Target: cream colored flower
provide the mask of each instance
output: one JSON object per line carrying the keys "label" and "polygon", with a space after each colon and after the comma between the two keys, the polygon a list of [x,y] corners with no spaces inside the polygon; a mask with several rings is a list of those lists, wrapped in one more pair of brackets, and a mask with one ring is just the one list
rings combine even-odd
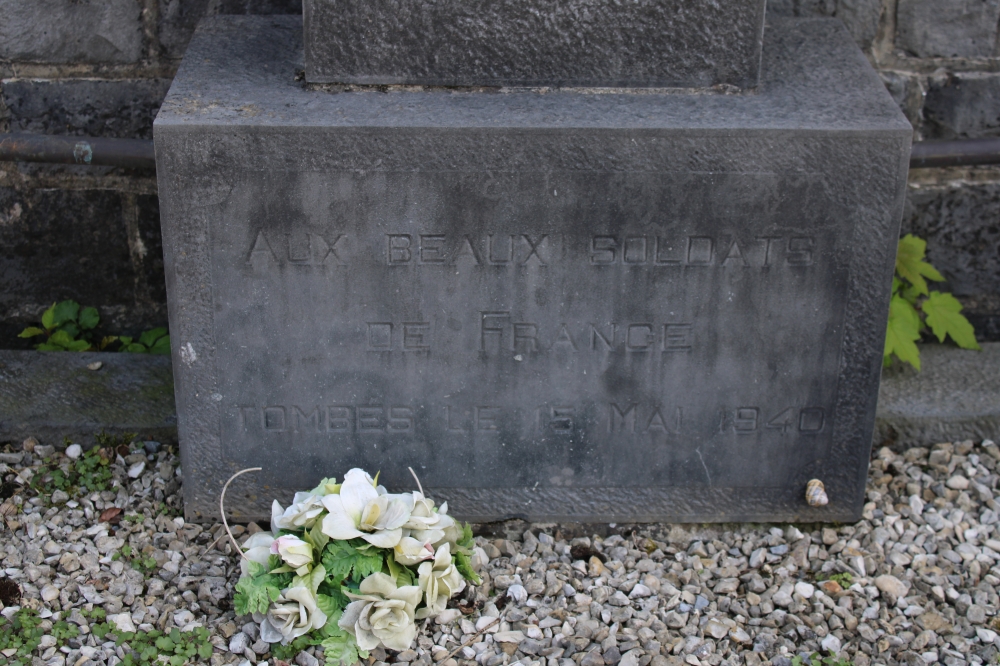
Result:
{"label": "cream colored flower", "polygon": [[245,576],[249,574],[249,569],[247,560],[267,566],[271,552],[270,547],[275,540],[272,534],[268,532],[259,532],[250,536],[242,546],[247,559],[240,558],[241,575]]}
{"label": "cream colored flower", "polygon": [[271,527],[273,531],[281,530],[310,529],[325,510],[322,503],[322,497],[311,493],[304,493],[300,492],[295,494],[293,502],[287,509],[283,509],[276,499],[272,504],[272,510]]}
{"label": "cream colored flower", "polygon": [[345,540],[359,537],[380,548],[394,548],[403,536],[402,526],[409,519],[412,508],[412,498],[408,495],[396,495],[380,494],[370,476],[362,470],[355,468],[348,472],[338,494],[323,496],[322,503],[329,513],[322,521],[322,532],[333,539]]}
{"label": "cream colored flower", "polygon": [[295,586],[284,590],[279,597],[272,605],[261,624],[260,631],[261,638],[268,643],[280,642],[286,645],[296,638],[305,634],[314,629],[320,629],[326,624],[327,616],[318,606],[315,593],[309,588],[302,586]]}
{"label": "cream colored flower", "polygon": [[270,553],[279,555],[286,564],[293,569],[295,569],[313,563],[313,549],[310,544],[293,535],[283,535],[274,540],[270,547]]}
{"label": "cream colored flower", "polygon": [[419,586],[424,595],[426,606],[418,611],[416,617],[421,618],[437,615],[445,610],[448,599],[462,591],[465,586],[465,581],[453,562],[450,551],[450,544],[446,543],[438,548],[434,560],[422,563],[419,567]]}
{"label": "cream colored flower", "polygon": [[435,554],[433,546],[428,542],[421,542],[411,537],[403,537],[394,549],[394,558],[396,562],[409,566],[413,566],[425,561],[433,558]]}
{"label": "cream colored flower", "polygon": [[363,580],[360,586],[360,596],[347,591],[347,596],[354,600],[345,609],[338,623],[341,628],[353,634],[361,650],[372,650],[380,646],[399,651],[408,649],[416,635],[415,608],[421,598],[421,589],[416,586],[397,587],[391,577],[382,573],[374,573]]}
{"label": "cream colored flower", "polygon": [[408,535],[420,542],[429,543],[436,547],[446,542],[454,544],[461,536],[461,529],[453,518],[447,514],[447,503],[442,504],[436,512],[434,508],[434,501],[425,497],[420,491],[415,491],[411,494],[413,507],[408,520],[402,527],[409,531]]}

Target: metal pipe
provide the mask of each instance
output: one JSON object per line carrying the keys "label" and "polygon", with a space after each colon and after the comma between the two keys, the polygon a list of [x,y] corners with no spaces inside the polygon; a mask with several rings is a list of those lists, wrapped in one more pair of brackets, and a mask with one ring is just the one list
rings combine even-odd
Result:
{"label": "metal pipe", "polygon": [[914,143],[911,151],[910,168],[922,168],[956,166],[967,166],[993,164],[1000,164],[1000,138],[981,138],[974,139],[943,141],[923,141]]}
{"label": "metal pipe", "polygon": [[155,169],[153,141],[149,140],[26,134],[0,134],[0,161],[15,161],[125,167],[140,169]]}
{"label": "metal pipe", "polygon": [[[0,134],[0,161],[18,161],[112,166],[142,169],[155,169],[153,141],[134,139],[92,138],[52,135],[18,134]],[[1000,164],[1000,137],[962,140],[917,142],[913,144],[910,161],[910,168],[920,168]]]}

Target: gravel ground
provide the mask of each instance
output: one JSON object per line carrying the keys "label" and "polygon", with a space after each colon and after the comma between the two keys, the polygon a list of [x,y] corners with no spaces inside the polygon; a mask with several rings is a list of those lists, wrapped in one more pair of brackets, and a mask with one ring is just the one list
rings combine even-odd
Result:
{"label": "gravel ground", "polygon": [[[371,662],[410,662],[415,666],[498,666],[519,661],[526,666],[646,666],[731,664],[788,666],[794,656],[821,651],[857,665],[997,663],[1000,562],[997,492],[1000,450],[992,441],[942,444],[897,455],[884,448],[872,458],[863,521],[853,525],[783,525],[651,526],[644,532],[566,539],[570,526],[538,525],[500,539],[478,537],[483,585],[469,590],[461,606],[423,624],[415,649],[397,654],[372,653]],[[32,655],[33,666],[114,666],[126,655],[123,647],[96,639],[89,625],[98,606],[121,631],[208,628],[213,649],[210,664],[277,663],[248,617],[235,617],[230,605],[239,565],[219,526],[188,524],[181,518],[180,473],[176,451],[153,442],[105,447],[105,467],[94,452],[83,453],[77,445],[59,452],[30,440],[0,452],[0,510],[7,524],[0,528],[3,573],[23,590],[22,606],[36,611],[46,632],[61,620],[79,626],[80,636],[68,639],[46,635]],[[301,666],[312,666],[322,654],[306,651],[293,660]],[[84,483],[108,487],[100,492],[77,491]],[[236,527],[242,538],[260,527]],[[7,605],[2,616],[12,618],[18,607]],[[31,482],[44,489],[39,493],[24,487]]]}

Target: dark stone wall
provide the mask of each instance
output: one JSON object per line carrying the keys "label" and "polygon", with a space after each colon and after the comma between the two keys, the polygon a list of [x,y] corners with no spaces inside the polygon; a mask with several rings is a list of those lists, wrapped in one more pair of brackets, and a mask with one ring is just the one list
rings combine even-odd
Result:
{"label": "dark stone wall", "polygon": [[[301,0],[0,0],[0,130],[56,134],[150,138],[153,120],[197,22],[206,15],[301,13]],[[54,301],[69,298],[100,307],[110,331],[129,332],[166,322],[155,175],[114,169],[0,163],[0,348],[26,346],[13,335]],[[891,94],[914,126],[915,140],[1000,136],[1000,45],[997,38],[1000,0],[769,0],[768,14],[775,16],[834,16],[844,22],[879,73]],[[948,285],[964,303],[981,339],[1000,340],[1000,168],[913,170],[902,230],[926,237],[930,259],[948,277]]]}

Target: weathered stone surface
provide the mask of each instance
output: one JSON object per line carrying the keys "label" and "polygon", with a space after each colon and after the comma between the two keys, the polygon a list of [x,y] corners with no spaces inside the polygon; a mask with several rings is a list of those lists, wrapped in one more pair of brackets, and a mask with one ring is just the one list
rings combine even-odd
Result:
{"label": "weathered stone surface", "polygon": [[901,48],[920,57],[984,57],[993,55],[997,36],[998,19],[1000,15],[1000,0],[940,0],[933,2],[922,0],[899,0],[896,11],[897,23],[896,45]]}
{"label": "weathered stone surface", "polygon": [[[852,520],[860,514],[911,129],[840,23],[825,19],[773,22],[764,51],[761,90],[755,95],[524,93],[331,93],[307,90],[293,80],[302,55],[295,18],[219,18],[203,22],[155,123],[165,254],[189,517],[214,513],[219,486],[237,468],[261,464],[265,472],[235,489],[244,517],[268,515],[270,498],[356,465],[379,470],[388,486],[409,484],[409,465],[456,514],[478,519],[515,515],[566,520]],[[824,508],[807,508],[802,488],[820,473],[832,502]]]}
{"label": "weathered stone surface", "polygon": [[1000,408],[996,396],[1000,394],[1000,343],[983,343],[981,351],[960,350],[949,345],[931,344],[921,345],[921,371],[899,364],[885,370],[881,382],[875,443],[902,446],[930,446],[940,442],[972,439],[995,438],[1000,429]]}
{"label": "weathered stone surface", "polygon": [[[142,436],[166,442],[176,439],[176,423],[173,406],[173,387],[169,357],[122,353],[70,353],[0,350],[0,439],[19,441],[30,434],[45,442],[61,442],[66,435],[85,445],[93,440],[93,435],[103,429],[110,433],[137,432]],[[103,363],[98,371],[88,370],[87,365],[98,360]]]}
{"label": "weathered stone surface", "polygon": [[842,20],[859,46],[864,49],[870,48],[878,30],[878,25],[882,10],[882,0],[769,0],[767,4],[767,12],[769,16],[802,17],[829,16]]}
{"label": "weathered stone surface", "polygon": [[931,78],[926,96],[924,111],[929,129],[928,138],[965,138],[996,134],[1000,127],[1000,74],[985,72],[951,74]]}
{"label": "weathered stone surface", "polygon": [[306,79],[313,82],[376,84],[555,86],[599,86],[706,87],[722,84],[743,88],[757,85],[764,11],[764,0],[723,0],[711,3],[682,0],[636,0],[626,3],[597,3],[586,0],[557,0],[540,5],[532,0],[441,0],[431,3],[420,0],[304,0]]}
{"label": "weathered stone surface", "polygon": [[65,80],[49,81],[26,79],[17,79],[0,83],[4,102],[9,109],[10,130],[46,134],[67,134],[108,137],[137,138],[152,138],[152,122],[170,85],[170,79],[110,80]]}
{"label": "weathered stone surface", "polygon": [[0,0],[0,59],[53,63],[134,63],[143,56],[144,44],[141,17],[143,3],[139,0]]}
{"label": "weathered stone surface", "polygon": [[170,58],[181,58],[199,20],[209,15],[242,14],[302,14],[302,0],[159,0],[159,25],[158,36],[163,54]]}

